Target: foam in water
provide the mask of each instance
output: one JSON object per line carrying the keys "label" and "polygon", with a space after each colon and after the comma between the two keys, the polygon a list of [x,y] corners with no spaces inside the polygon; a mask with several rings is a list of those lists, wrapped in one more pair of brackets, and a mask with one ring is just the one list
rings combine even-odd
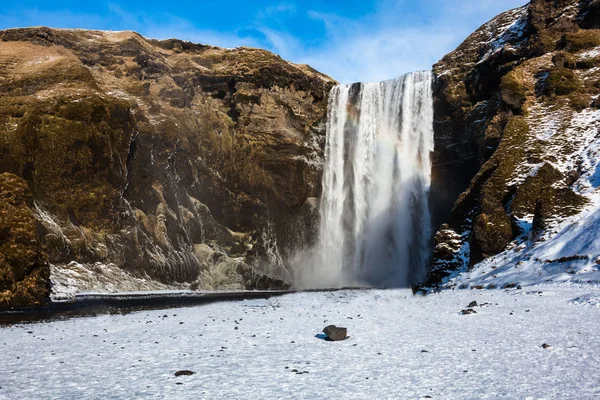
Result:
{"label": "foam in water", "polygon": [[430,72],[416,72],[390,81],[338,86],[332,89],[329,105],[323,188],[320,209],[321,218],[320,235],[312,266],[306,270],[301,279],[306,286],[338,287],[348,285],[365,285],[395,287],[406,286],[424,278],[429,254],[429,244],[431,233],[428,199],[431,177],[430,154],[433,150],[433,105]]}

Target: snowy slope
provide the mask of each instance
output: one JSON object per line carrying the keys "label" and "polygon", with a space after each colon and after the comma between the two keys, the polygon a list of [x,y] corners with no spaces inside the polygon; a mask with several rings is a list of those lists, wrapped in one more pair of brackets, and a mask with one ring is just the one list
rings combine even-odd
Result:
{"label": "snowy slope", "polygon": [[[547,222],[548,226],[541,236],[537,237],[531,231],[533,215],[527,216],[518,222],[524,233],[512,243],[506,251],[475,265],[472,271],[468,272],[466,265],[459,276],[455,276],[444,285],[452,287],[456,285],[501,287],[508,284],[531,285],[549,281],[600,282],[600,110],[588,109],[575,113],[567,107],[552,109],[538,105],[531,109],[527,120],[531,133],[528,146],[543,139],[545,153],[553,155],[551,165],[566,176],[569,171],[579,170],[579,178],[572,188],[575,192],[587,199],[588,203],[581,213],[568,218],[557,217]],[[508,185],[517,185],[529,176],[534,176],[543,163],[549,163],[547,159],[542,163],[534,164],[523,163],[515,173],[515,179]],[[568,152],[560,151],[564,148],[574,149]]]}
{"label": "snowy slope", "polygon": [[557,231],[549,233],[544,241],[533,242],[527,239],[519,241],[513,244],[513,248],[478,264],[469,272],[464,272],[449,281],[445,286],[450,287],[458,285],[467,287],[472,286],[503,287],[507,285],[531,285],[547,282],[561,282],[570,281],[582,283],[600,283],[600,207],[595,202],[586,212],[561,224]]}
{"label": "snowy slope", "polygon": [[[600,383],[597,377],[597,367],[600,363],[600,288],[595,286],[554,285],[529,290],[493,291],[450,290],[426,297],[413,297],[409,291],[356,291],[294,294],[274,299],[214,304],[200,307],[81,318],[0,328],[0,399],[78,398],[260,399],[269,398],[306,399],[587,399],[600,398]],[[314,337],[328,324],[347,326],[350,340],[332,343]],[[474,300],[486,306],[475,307],[476,315],[462,315],[458,313]],[[194,370],[196,375],[176,378],[173,373],[182,369]],[[549,349],[541,348],[544,343],[552,345]]]}

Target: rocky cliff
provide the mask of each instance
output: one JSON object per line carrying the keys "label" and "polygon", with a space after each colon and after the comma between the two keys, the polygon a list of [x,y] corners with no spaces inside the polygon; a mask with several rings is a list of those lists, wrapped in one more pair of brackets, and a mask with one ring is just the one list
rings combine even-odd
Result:
{"label": "rocky cliff", "polygon": [[42,304],[48,296],[49,269],[52,276],[52,289],[57,296],[70,292],[104,290],[145,290],[171,288],[287,288],[289,260],[298,249],[311,244],[317,219],[311,198],[318,196],[328,92],[335,82],[305,65],[294,65],[267,51],[247,48],[224,49],[176,40],[152,41],[135,33],[31,28],[0,31],[0,273],[0,307]]}
{"label": "rocky cliff", "polygon": [[[490,277],[498,275],[493,270],[503,265],[515,267],[526,264],[544,276],[547,267],[585,269],[595,262],[594,246],[568,250],[569,243],[556,244],[568,254],[566,264],[534,255],[536,249],[568,227],[595,213],[599,186],[597,168],[600,144],[600,29],[600,3],[596,0],[532,0],[530,4],[504,13],[481,27],[456,49],[434,66],[435,82],[435,147],[433,176],[434,210],[438,223],[445,222],[437,233],[428,284],[438,284],[492,256]],[[572,261],[586,259],[576,266]],[[449,207],[457,197],[453,209]]]}
{"label": "rocky cliff", "polygon": [[[0,31],[0,308],[44,304],[51,292],[56,298],[82,291],[129,291],[162,289],[287,288],[294,275],[293,258],[314,244],[318,220],[315,204],[319,193],[327,98],[334,81],[304,65],[294,65],[267,51],[246,48],[224,49],[176,40],[152,41],[134,33],[31,28]],[[438,285],[482,265],[478,280],[502,277],[505,286],[533,274],[543,280],[560,274],[584,278],[599,268],[600,244],[597,240],[600,203],[600,4],[598,0],[532,0],[530,4],[507,12],[485,24],[434,66],[435,151],[433,158],[432,212],[438,229],[427,284]]]}

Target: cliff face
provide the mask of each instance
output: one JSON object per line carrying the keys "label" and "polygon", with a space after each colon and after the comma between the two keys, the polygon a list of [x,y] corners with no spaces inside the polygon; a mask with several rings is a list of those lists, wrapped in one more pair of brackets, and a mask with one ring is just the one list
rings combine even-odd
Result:
{"label": "cliff face", "polygon": [[[31,28],[0,31],[0,172],[5,182],[18,182],[19,190],[31,196],[15,205],[36,222],[38,230],[27,228],[28,241],[36,241],[28,265],[51,265],[55,290],[134,290],[160,288],[229,288],[286,287],[285,282],[266,275],[289,279],[288,260],[296,250],[311,243],[318,218],[309,198],[318,196],[328,91],[336,82],[304,65],[294,65],[267,51],[246,48],[224,49],[175,40],[151,41],[131,32],[109,32]],[[8,229],[0,240],[0,291],[6,299],[30,276],[5,266],[11,256],[4,251],[14,238],[11,222],[3,217],[1,224]],[[38,272],[35,279],[48,280],[47,273]],[[8,204],[3,189],[1,202]]]}
{"label": "cliff face", "polygon": [[[480,28],[456,49],[434,66],[435,82],[435,129],[436,151],[434,155],[433,192],[439,201],[433,203],[437,223],[446,222],[437,233],[428,284],[438,284],[458,271],[466,271],[476,263],[520,245],[532,248],[552,238],[566,222],[579,218],[596,201],[596,179],[600,94],[600,31],[600,5],[599,1],[553,0],[534,0],[526,6],[502,14]],[[458,198],[452,209],[448,208],[454,198]]]}
{"label": "cliff face", "polygon": [[7,173],[2,173],[0,179],[0,308],[12,306],[21,307],[34,305],[39,306],[44,305],[50,293],[49,282],[49,266],[44,256],[39,250],[39,238],[36,220],[32,208],[32,197],[27,187],[27,183],[17,176]]}

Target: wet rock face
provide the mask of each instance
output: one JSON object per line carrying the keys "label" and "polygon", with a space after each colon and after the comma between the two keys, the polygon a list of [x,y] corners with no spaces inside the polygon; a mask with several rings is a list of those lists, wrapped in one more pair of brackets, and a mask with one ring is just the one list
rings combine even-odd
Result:
{"label": "wet rock face", "polygon": [[[147,277],[167,284],[173,282],[196,282],[224,260],[202,259],[195,250],[200,244],[256,270],[256,274],[290,279],[285,267],[296,250],[311,243],[319,216],[307,200],[318,195],[328,91],[336,82],[306,66],[291,64],[266,51],[244,48],[229,50],[175,40],[161,41],[148,40],[132,32],[110,32],[34,28],[0,31],[0,170],[21,177],[31,189],[33,213],[40,224],[42,238],[39,243],[55,266],[71,263],[112,263],[139,277]],[[239,274],[229,279],[241,288],[247,280]]]}
{"label": "wet rock face", "polygon": [[[502,14],[483,26],[434,66],[435,152],[433,158],[432,206],[435,224],[445,223],[436,236],[428,283],[436,284],[457,270],[463,270],[484,259],[504,251],[509,243],[522,233],[518,221],[535,216],[535,229],[540,229],[555,218],[576,214],[585,203],[585,199],[575,192],[572,187],[580,174],[578,134],[577,117],[594,108],[594,100],[600,92],[598,82],[600,75],[594,67],[600,64],[596,51],[600,45],[600,33],[596,29],[597,2],[568,0],[534,0],[528,5]],[[544,124],[560,115],[562,125],[551,139],[544,137]]]}
{"label": "wet rock face", "polygon": [[39,247],[38,232],[33,211],[31,210],[32,198],[26,182],[15,175],[3,172],[0,176],[0,309],[15,307],[38,306],[44,305],[49,294],[49,267],[44,256]]}

